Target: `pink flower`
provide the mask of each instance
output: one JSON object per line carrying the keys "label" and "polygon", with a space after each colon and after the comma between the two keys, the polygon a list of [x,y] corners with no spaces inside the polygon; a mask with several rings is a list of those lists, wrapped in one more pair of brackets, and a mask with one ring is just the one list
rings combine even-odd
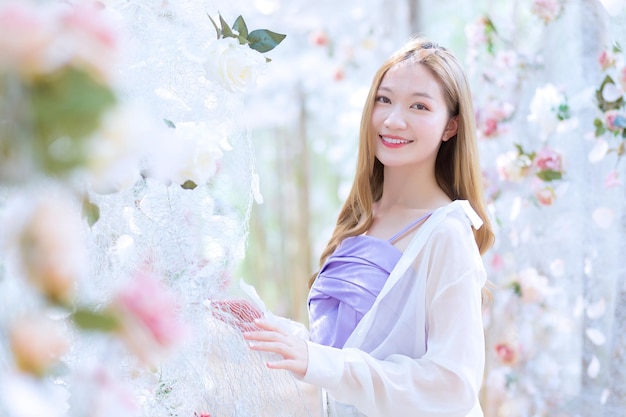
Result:
{"label": "pink flower", "polygon": [[560,155],[556,152],[548,147],[544,147],[543,149],[539,151],[535,157],[534,162],[537,167],[541,170],[549,170],[559,172],[562,170],[562,159]]}
{"label": "pink flower", "polygon": [[613,54],[606,50],[603,50],[600,54],[598,58],[598,61],[603,71],[607,69],[615,64],[615,58]]}
{"label": "pink flower", "polygon": [[613,132],[620,132],[623,128],[624,127],[617,126],[615,125],[615,121],[619,116],[624,117],[626,117],[626,115],[621,114],[618,110],[608,110],[610,111],[605,112],[604,116],[607,129]]}
{"label": "pink flower", "polygon": [[491,266],[494,271],[498,272],[503,270],[505,266],[505,262],[503,258],[500,254],[497,253],[493,255],[491,262]]}
{"label": "pink flower", "polygon": [[345,77],[345,71],[343,68],[339,67],[340,68],[336,68],[333,74],[333,79],[338,82],[343,80]]}
{"label": "pink flower", "polygon": [[517,362],[518,358],[518,353],[515,348],[514,348],[507,342],[505,342],[496,344],[495,349],[497,355],[504,365],[513,365]]}
{"label": "pink flower", "polygon": [[626,91],[626,65],[619,71],[618,76],[618,82],[620,83],[623,90]]}
{"label": "pink flower", "polygon": [[55,69],[48,66],[47,55],[55,35],[56,28],[51,19],[44,17],[47,15],[32,4],[25,2],[11,1],[0,6],[0,26],[2,30],[2,36],[0,36],[0,68],[8,67],[29,78],[38,73],[47,72]]}
{"label": "pink flower", "polygon": [[60,23],[63,28],[63,36],[62,41],[68,49],[69,58],[73,64],[84,66],[99,77],[105,80],[110,76],[118,48],[118,36],[112,23],[107,20],[106,16],[96,4],[83,3],[61,17]]}
{"label": "pink flower", "polygon": [[548,187],[539,188],[534,191],[534,196],[539,204],[545,206],[549,206],[553,204],[556,199],[556,195],[555,191],[552,187],[546,186]]}
{"label": "pink flower", "polygon": [[329,39],[328,35],[325,30],[317,30],[310,33],[309,38],[310,43],[316,46],[325,46],[329,44]]}
{"label": "pink flower", "polygon": [[186,338],[187,328],[178,318],[178,305],[174,297],[160,281],[145,271],[139,271],[123,289],[116,296],[111,307],[114,313],[118,316],[121,323],[120,335],[129,348],[143,363],[151,365],[158,361],[164,353]]}
{"label": "pink flower", "polygon": [[498,130],[498,121],[494,119],[488,119],[484,121],[482,132],[485,137],[489,137],[494,136],[497,134]]}
{"label": "pink flower", "polygon": [[533,0],[531,11],[546,23],[548,23],[558,18],[562,10],[562,5],[560,0]]}
{"label": "pink flower", "polygon": [[619,178],[619,174],[616,170],[612,170],[606,177],[604,183],[605,188],[610,188],[618,186],[622,185],[621,184],[621,182]]}

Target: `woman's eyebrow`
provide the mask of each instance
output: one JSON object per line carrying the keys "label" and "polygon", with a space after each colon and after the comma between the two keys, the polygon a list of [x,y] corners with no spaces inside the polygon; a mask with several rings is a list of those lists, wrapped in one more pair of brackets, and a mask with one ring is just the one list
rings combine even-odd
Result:
{"label": "woman's eyebrow", "polygon": [[[431,99],[433,99],[433,98],[430,94],[426,92],[416,91],[411,94],[411,96],[423,97]],[[391,88],[384,86],[380,86],[378,89],[378,91],[380,91],[393,92]]]}

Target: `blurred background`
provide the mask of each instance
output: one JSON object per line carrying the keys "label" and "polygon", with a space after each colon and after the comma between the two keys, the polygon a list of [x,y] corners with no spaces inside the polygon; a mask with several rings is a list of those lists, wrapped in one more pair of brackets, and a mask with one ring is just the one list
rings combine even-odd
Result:
{"label": "blurred background", "polygon": [[264,203],[252,207],[247,252],[238,274],[255,285],[273,311],[306,323],[307,280],[317,269],[319,256],[331,234],[337,214],[353,179],[360,111],[373,74],[385,57],[413,34],[422,34],[453,50],[465,66],[473,89],[487,199],[498,243],[484,258],[493,287],[494,302],[485,313],[488,355],[484,400],[487,416],[621,416],[626,414],[624,319],[626,315],[625,208],[622,155],[624,151],[624,55],[621,49],[626,41],[625,1],[573,0],[487,0],[430,2],[413,0],[297,1],[257,0],[255,19],[289,36],[272,55],[273,62],[257,88],[245,100]]}

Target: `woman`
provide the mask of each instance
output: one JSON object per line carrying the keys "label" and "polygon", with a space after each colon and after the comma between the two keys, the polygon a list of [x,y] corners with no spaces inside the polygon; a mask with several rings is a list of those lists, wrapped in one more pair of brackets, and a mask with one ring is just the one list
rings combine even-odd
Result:
{"label": "woman", "polygon": [[352,189],[339,215],[335,231],[321,257],[321,269],[313,280],[309,296],[310,340],[305,341],[262,319],[254,322],[260,329],[244,332],[252,350],[277,353],[282,359],[266,364],[270,368],[290,370],[298,379],[323,388],[325,415],[382,417],[411,416],[482,416],[478,397],[484,369],[484,342],[481,301],[486,278],[481,256],[493,243],[493,234],[484,208],[470,88],[458,60],[447,50],[422,38],[414,38],[387,60],[375,76],[363,111],[356,175]]}

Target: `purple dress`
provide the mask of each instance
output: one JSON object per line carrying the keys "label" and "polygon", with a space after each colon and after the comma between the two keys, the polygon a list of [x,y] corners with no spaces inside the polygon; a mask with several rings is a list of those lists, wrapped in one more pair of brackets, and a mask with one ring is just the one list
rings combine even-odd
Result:
{"label": "purple dress", "polygon": [[431,214],[428,213],[408,225],[387,241],[365,235],[356,236],[345,238],[333,253],[327,258],[310,290],[308,299],[310,334],[311,341],[324,345],[341,348],[362,318],[372,306],[390,274],[402,255],[401,251],[393,246],[393,242]]}

